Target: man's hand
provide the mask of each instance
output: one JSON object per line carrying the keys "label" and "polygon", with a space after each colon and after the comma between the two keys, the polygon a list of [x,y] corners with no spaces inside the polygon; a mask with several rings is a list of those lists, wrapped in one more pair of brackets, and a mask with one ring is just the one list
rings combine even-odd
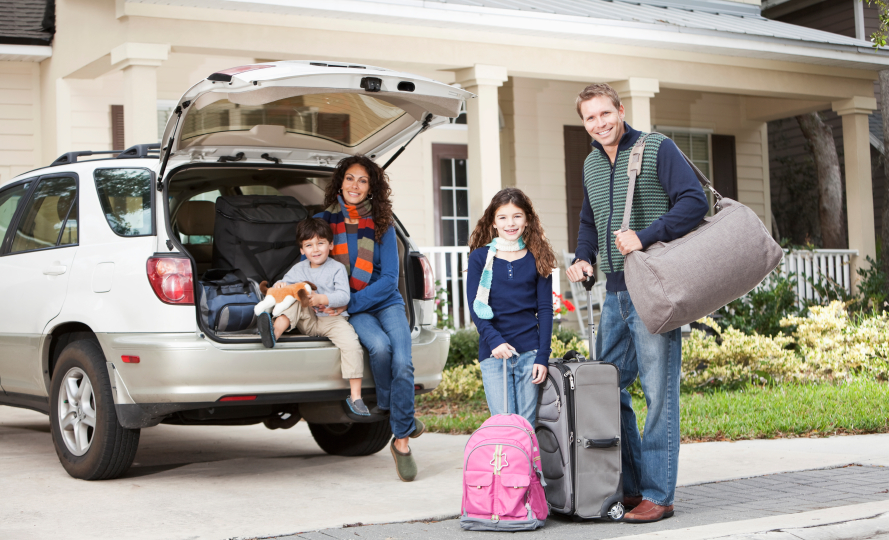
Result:
{"label": "man's hand", "polygon": [[492,356],[496,358],[504,360],[508,359],[512,357],[516,351],[512,346],[507,343],[504,343],[492,350]]}
{"label": "man's hand", "polygon": [[642,245],[636,234],[633,230],[629,230],[622,232],[618,230],[613,232],[616,236],[615,243],[621,254],[625,256],[634,251],[642,250]]}
{"label": "man's hand", "polygon": [[532,373],[532,384],[540,384],[544,382],[546,378],[547,372],[547,367],[543,365],[534,363]]}
{"label": "man's hand", "polygon": [[567,276],[571,282],[577,282],[584,281],[586,277],[594,274],[594,267],[589,263],[582,260],[578,260],[566,270]]}
{"label": "man's hand", "polygon": [[322,308],[321,312],[331,316],[337,316],[342,314],[346,310],[346,306],[338,307],[331,307],[327,306]]}

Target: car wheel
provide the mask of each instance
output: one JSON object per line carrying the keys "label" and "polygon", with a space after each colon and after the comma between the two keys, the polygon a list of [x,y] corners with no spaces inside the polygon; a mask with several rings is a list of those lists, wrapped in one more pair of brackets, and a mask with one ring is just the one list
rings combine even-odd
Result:
{"label": "car wheel", "polygon": [[310,430],[317,444],[328,454],[342,456],[362,456],[374,454],[386,447],[392,435],[389,420],[386,419],[378,422],[364,423],[319,424],[309,423]]}
{"label": "car wheel", "polygon": [[51,386],[50,415],[52,437],[56,451],[62,465],[71,477],[87,480],[95,480],[116,478],[123,474],[132,464],[138,446],[140,431],[123,428],[118,422],[104,356],[97,342],[89,340],[80,340],[67,345],[60,355],[55,367]]}

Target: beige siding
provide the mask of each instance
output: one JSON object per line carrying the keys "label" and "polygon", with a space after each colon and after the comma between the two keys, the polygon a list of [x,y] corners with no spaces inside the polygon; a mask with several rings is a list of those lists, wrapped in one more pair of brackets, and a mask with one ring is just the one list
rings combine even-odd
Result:
{"label": "beige siding", "polygon": [[116,71],[94,79],[71,79],[67,81],[70,94],[70,114],[71,148],[63,148],[60,152],[88,150],[100,151],[112,149],[111,114],[111,105],[120,105],[124,103],[122,72]]}
{"label": "beige siding", "polygon": [[1,61],[0,66],[0,182],[5,182],[17,175],[40,166],[40,117],[39,98],[40,94],[39,65],[35,63]]}

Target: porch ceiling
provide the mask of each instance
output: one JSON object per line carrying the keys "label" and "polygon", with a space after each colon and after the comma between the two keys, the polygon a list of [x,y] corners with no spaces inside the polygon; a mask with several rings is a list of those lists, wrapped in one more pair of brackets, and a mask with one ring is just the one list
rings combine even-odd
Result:
{"label": "porch ceiling", "polygon": [[461,30],[475,30],[677,50],[770,60],[798,62],[828,66],[874,70],[884,69],[889,63],[889,49],[875,50],[869,42],[767,19],[759,15],[758,7],[715,0],[644,0],[640,3],[616,0],[326,0],[322,3],[312,0],[125,0],[131,4],[151,4],[359,20],[369,22],[414,25]]}

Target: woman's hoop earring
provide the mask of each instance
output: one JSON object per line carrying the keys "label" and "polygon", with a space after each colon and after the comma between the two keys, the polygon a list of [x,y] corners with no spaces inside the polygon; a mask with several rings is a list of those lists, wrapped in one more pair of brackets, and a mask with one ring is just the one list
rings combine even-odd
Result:
{"label": "woman's hoop earring", "polygon": [[367,200],[373,200],[373,195],[372,193],[368,193]]}
{"label": "woman's hoop earring", "polygon": [[341,187],[338,191],[338,194],[342,195],[343,191],[342,193],[342,189]]}

